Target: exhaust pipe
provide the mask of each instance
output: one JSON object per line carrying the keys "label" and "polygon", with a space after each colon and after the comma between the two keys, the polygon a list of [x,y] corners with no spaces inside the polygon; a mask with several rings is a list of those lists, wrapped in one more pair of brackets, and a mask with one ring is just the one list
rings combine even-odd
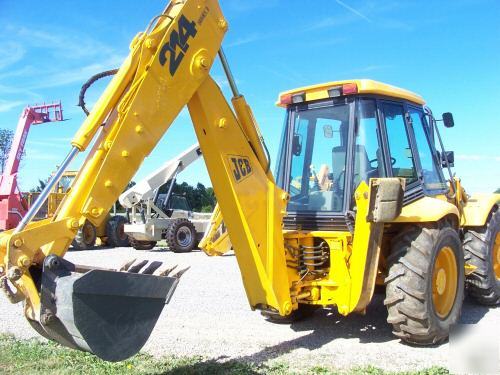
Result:
{"label": "exhaust pipe", "polygon": [[[114,362],[124,360],[136,354],[143,347],[150,335],[164,307],[169,301],[184,271],[177,272],[174,277],[152,275],[163,263],[144,261],[136,265],[129,263],[120,271],[93,268],[78,266],[58,256],[50,255],[44,260],[41,284],[41,301],[40,322],[30,321],[34,329],[45,337],[68,347],[92,353],[104,360]],[[172,269],[163,272],[168,274]]]}

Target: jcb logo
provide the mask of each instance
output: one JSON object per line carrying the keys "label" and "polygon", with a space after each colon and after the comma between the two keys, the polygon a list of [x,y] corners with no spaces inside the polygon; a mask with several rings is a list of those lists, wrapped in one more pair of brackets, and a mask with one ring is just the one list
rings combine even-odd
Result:
{"label": "jcb logo", "polygon": [[[160,51],[159,58],[159,62],[163,67],[166,63],[168,59],[169,63],[169,71],[172,77],[174,75],[183,59],[186,52],[188,51],[189,47],[188,41],[190,37],[195,37],[197,33],[196,25],[194,21],[190,21],[183,15],[181,15],[178,22],[178,31],[174,29],[170,35],[169,42],[164,44]],[[177,50],[179,48],[179,53]]]}
{"label": "jcb logo", "polygon": [[230,155],[229,158],[233,175],[236,181],[239,182],[249,176],[253,171],[249,160],[247,157]]}

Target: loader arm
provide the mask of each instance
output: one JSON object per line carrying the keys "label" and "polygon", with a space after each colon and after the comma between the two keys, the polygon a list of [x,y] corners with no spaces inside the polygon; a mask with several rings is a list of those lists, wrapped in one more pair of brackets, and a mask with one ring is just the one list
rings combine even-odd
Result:
{"label": "loader arm", "polygon": [[[94,143],[69,192],[53,218],[29,224],[40,203],[36,203],[16,229],[0,234],[0,253],[4,274],[17,290],[16,295],[26,299],[25,314],[30,321],[43,328],[47,336],[66,345],[94,352],[104,358],[114,360],[133,353],[101,353],[100,343],[89,343],[82,332],[90,327],[78,327],[78,317],[76,312],[69,319],[71,323],[65,324],[66,303],[82,309],[79,314],[89,314],[85,300],[90,293],[97,309],[104,302],[103,291],[89,293],[89,282],[94,287],[116,285],[116,289],[105,293],[127,293],[123,289],[124,281],[113,283],[113,274],[98,270],[91,271],[79,279],[75,276],[80,270],[62,259],[78,229],[87,220],[97,226],[104,220],[108,211],[132,177],[183,108],[187,104],[212,183],[233,244],[250,304],[254,308],[272,308],[284,316],[292,311],[281,224],[288,195],[277,187],[271,174],[259,131],[250,110],[243,97],[235,92],[232,110],[214,80],[208,75],[228,26],[216,0],[187,0],[173,2],[152,22],[152,26],[133,40],[130,53],[71,142],[73,148],[47,187],[48,192],[77,153]],[[139,288],[141,280],[133,278],[138,288],[133,297],[140,297],[143,292],[153,299],[159,297]],[[52,290],[58,284],[71,288],[73,296]],[[54,314],[63,327],[52,327]],[[163,298],[167,300],[172,292],[165,292]],[[122,321],[121,328],[130,329]],[[141,314],[152,315],[142,309]],[[47,193],[41,192],[40,201]]]}

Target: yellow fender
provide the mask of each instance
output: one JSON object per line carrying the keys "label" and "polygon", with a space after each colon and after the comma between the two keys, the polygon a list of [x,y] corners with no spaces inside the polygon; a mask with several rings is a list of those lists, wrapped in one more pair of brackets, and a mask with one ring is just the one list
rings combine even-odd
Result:
{"label": "yellow fender", "polygon": [[396,223],[411,223],[432,222],[436,222],[449,215],[452,215],[456,217],[458,224],[460,216],[459,211],[456,206],[444,200],[430,197],[424,197],[403,207],[401,215],[391,222]]}
{"label": "yellow fender", "polygon": [[489,214],[494,207],[495,206],[500,204],[500,194],[474,194],[469,198],[464,206],[463,210],[464,214],[462,218],[461,225],[465,227],[481,226],[485,225]]}

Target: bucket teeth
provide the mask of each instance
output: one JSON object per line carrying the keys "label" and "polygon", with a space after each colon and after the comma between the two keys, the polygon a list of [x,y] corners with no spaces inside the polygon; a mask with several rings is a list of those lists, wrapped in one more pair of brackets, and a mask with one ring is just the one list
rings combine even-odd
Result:
{"label": "bucket teeth", "polygon": [[168,268],[164,268],[164,267],[157,270],[155,273],[156,276],[168,276],[171,272],[177,268],[177,265],[173,265],[175,266]]}
{"label": "bucket teeth", "polygon": [[161,267],[162,263],[163,262],[157,261],[151,261],[147,266],[147,267],[142,270],[141,273],[143,274],[147,274],[152,275],[157,269]]}
{"label": "bucket teeth", "polygon": [[127,269],[127,272],[132,273],[143,273],[141,272],[140,272],[145,265],[148,264],[148,260],[143,260],[133,264]]}
{"label": "bucket teeth", "polygon": [[169,277],[171,277],[175,278],[180,279],[180,278],[184,273],[188,271],[190,267],[189,266],[185,268],[178,271],[174,274]]}
{"label": "bucket teeth", "polygon": [[[187,267],[180,270],[177,270],[178,264],[170,267],[165,265],[162,261],[157,261],[141,260],[133,259],[126,262],[117,270],[121,272],[125,272],[143,274],[158,276],[168,276],[173,277],[178,279],[191,267]],[[174,269],[178,271],[175,273],[173,273]]]}
{"label": "bucket teeth", "polygon": [[121,265],[118,269],[118,271],[122,272],[123,271],[127,271],[128,269],[136,260],[135,258],[132,259],[127,261]]}

